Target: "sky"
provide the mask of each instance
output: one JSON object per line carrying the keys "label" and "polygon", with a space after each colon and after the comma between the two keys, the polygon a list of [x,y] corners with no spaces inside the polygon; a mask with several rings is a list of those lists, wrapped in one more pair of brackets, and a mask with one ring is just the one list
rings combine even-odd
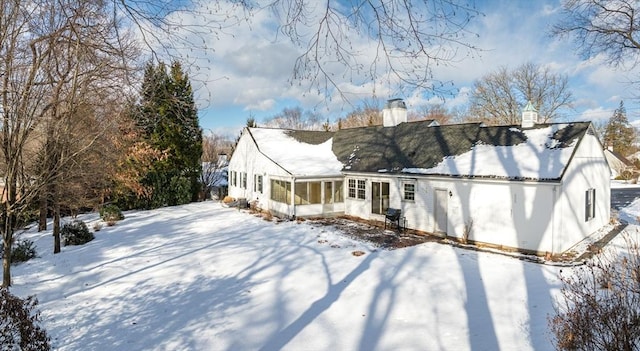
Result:
{"label": "sky", "polygon": [[[237,136],[249,117],[255,118],[258,124],[287,108],[300,107],[304,110],[313,111],[334,122],[338,117],[342,117],[364,101],[375,102],[380,106],[389,98],[404,98],[410,111],[439,101],[426,91],[402,92],[388,84],[383,77],[371,82],[363,81],[358,74],[338,74],[333,77],[338,85],[348,93],[348,102],[332,94],[328,99],[315,88],[302,81],[292,80],[294,63],[301,51],[277,31],[276,17],[270,11],[259,11],[247,22],[243,21],[219,29],[204,38],[204,45],[212,50],[196,59],[189,72],[195,91],[199,111],[200,123],[204,130],[227,136]],[[452,83],[448,94],[444,95],[446,108],[462,108],[466,104],[474,81],[503,67],[514,68],[529,62],[548,68],[554,73],[567,76],[574,99],[574,109],[565,111],[563,121],[607,120],[623,99],[630,122],[640,121],[640,105],[633,99],[634,91],[628,83],[635,73],[610,67],[602,57],[585,59],[578,56],[574,44],[568,40],[549,37],[549,28],[560,16],[560,0],[524,1],[477,0],[474,5],[481,14],[471,21],[467,28],[471,34],[465,40],[480,50],[470,53],[460,50],[455,60],[447,65],[432,66],[435,79]],[[353,44],[366,53],[367,40],[355,37]],[[224,1],[212,10],[219,13],[226,9]],[[188,51],[182,51],[186,58],[190,55]],[[201,21],[201,18],[184,20]]]}
{"label": "sky", "polygon": [[[393,250],[384,249],[367,242],[350,239],[340,229],[310,221],[271,221],[234,208],[223,208],[219,202],[207,201],[146,211],[127,211],[124,220],[108,227],[93,213],[78,216],[91,228],[102,227],[91,242],[80,246],[64,246],[61,253],[53,254],[51,229],[39,232],[36,225],[20,233],[19,240],[32,240],[37,248],[37,258],[12,266],[12,293],[23,298],[34,294],[37,298],[41,324],[51,338],[52,348],[58,350],[457,350],[554,350],[547,319],[554,314],[554,300],[560,296],[559,272],[566,276],[583,268],[534,263],[502,254],[465,249],[434,242]],[[640,236],[636,220],[640,204],[635,202],[623,211],[632,224],[625,231],[636,243]],[[618,235],[605,249],[625,252],[624,235]]]}

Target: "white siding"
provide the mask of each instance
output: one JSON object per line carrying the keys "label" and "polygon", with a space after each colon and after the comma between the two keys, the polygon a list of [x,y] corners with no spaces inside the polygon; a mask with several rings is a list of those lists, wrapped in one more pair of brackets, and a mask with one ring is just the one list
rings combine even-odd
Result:
{"label": "white siding", "polygon": [[[229,196],[236,198],[245,198],[249,201],[258,201],[258,205],[262,208],[272,210],[280,214],[291,215],[293,210],[290,206],[269,200],[271,178],[285,179],[289,179],[290,175],[283,169],[277,165],[259,151],[251,136],[245,129],[235,149],[229,164],[229,172],[235,171],[240,173],[245,172],[247,175],[247,185],[246,189],[242,188],[241,184],[233,185],[229,181]],[[261,193],[254,191],[254,174],[258,174],[263,176],[263,192]]]}
{"label": "white siding", "polygon": [[[608,223],[610,219],[610,171],[603,153],[601,145],[593,135],[586,135],[578,147],[572,161],[568,167],[563,178],[563,188],[559,198],[560,206],[557,208],[561,231],[556,237],[554,247],[556,252],[566,251],[577,243],[598,230]],[[595,218],[585,221],[585,194],[588,189],[595,189]]]}
{"label": "white siding", "polygon": [[[295,177],[268,157],[261,153],[250,133],[245,129],[236,147],[228,166],[229,172],[247,173],[247,188],[243,188],[238,176],[238,184],[229,183],[229,196],[236,198],[246,198],[248,202],[257,201],[259,208],[270,210],[278,215],[291,216],[318,216],[324,214],[344,214],[344,203],[303,205],[289,205],[285,203],[270,200],[272,178],[292,183],[292,192],[291,203],[294,203],[293,193]],[[320,177],[316,178],[310,177],[297,180],[306,182],[313,181],[321,182],[328,181],[342,180],[341,176],[333,177]],[[262,175],[263,192],[255,191],[254,175]],[[324,202],[324,186],[322,186],[321,196]]]}

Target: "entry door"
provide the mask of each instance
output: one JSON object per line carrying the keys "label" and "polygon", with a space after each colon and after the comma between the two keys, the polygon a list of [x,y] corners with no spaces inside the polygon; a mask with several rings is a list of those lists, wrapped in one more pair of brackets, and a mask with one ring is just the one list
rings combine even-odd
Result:
{"label": "entry door", "polygon": [[448,191],[443,189],[436,189],[435,194],[435,203],[434,210],[435,224],[434,233],[442,233],[446,235],[447,231],[447,219],[448,197]]}
{"label": "entry door", "polygon": [[371,194],[372,199],[371,204],[371,212],[377,214],[384,214],[389,206],[389,183],[385,182],[372,182]]}

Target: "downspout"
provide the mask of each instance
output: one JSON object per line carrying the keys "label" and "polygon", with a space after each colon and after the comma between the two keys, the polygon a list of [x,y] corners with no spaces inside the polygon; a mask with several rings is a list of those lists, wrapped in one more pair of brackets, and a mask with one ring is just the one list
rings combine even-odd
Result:
{"label": "downspout", "polygon": [[292,177],[291,193],[292,217],[294,219],[296,218],[296,214],[295,195],[295,188],[296,178],[294,177]]}
{"label": "downspout", "polygon": [[551,226],[552,231],[551,236],[551,255],[554,255],[556,250],[555,249],[556,224],[555,221],[556,221],[557,201],[557,187],[555,184],[552,189],[553,197],[552,195],[553,200],[552,207],[552,228]]}

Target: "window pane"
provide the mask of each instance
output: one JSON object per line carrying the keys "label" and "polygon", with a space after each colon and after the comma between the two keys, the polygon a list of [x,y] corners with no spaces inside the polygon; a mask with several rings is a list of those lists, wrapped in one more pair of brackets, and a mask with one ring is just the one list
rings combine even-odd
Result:
{"label": "window pane", "polygon": [[404,184],[404,199],[407,200],[414,200],[415,198],[415,186],[416,185],[407,183],[408,184]]}
{"label": "window pane", "polygon": [[298,182],[300,183],[295,183],[295,204],[308,204],[309,202],[308,198],[307,185],[309,183],[303,182]]}
{"label": "window pane", "polygon": [[351,198],[356,198],[356,181],[353,179],[349,179],[348,182],[348,197]]}
{"label": "window pane", "polygon": [[329,204],[333,203],[333,191],[332,187],[333,183],[331,182],[324,182],[324,202],[325,204]]}
{"label": "window pane", "polygon": [[343,182],[341,181],[336,181],[334,184],[334,194],[333,199],[334,197],[334,202],[338,203],[343,202],[344,202],[343,193]]}
{"label": "window pane", "polygon": [[365,199],[365,196],[366,184],[364,180],[358,180],[357,183],[358,187],[357,191],[357,195],[358,199]]}
{"label": "window pane", "polygon": [[312,204],[320,204],[321,202],[321,182],[313,182],[309,183],[309,195],[308,202]]}
{"label": "window pane", "polygon": [[291,182],[285,182],[285,195],[286,197],[284,202],[289,205],[291,204]]}

